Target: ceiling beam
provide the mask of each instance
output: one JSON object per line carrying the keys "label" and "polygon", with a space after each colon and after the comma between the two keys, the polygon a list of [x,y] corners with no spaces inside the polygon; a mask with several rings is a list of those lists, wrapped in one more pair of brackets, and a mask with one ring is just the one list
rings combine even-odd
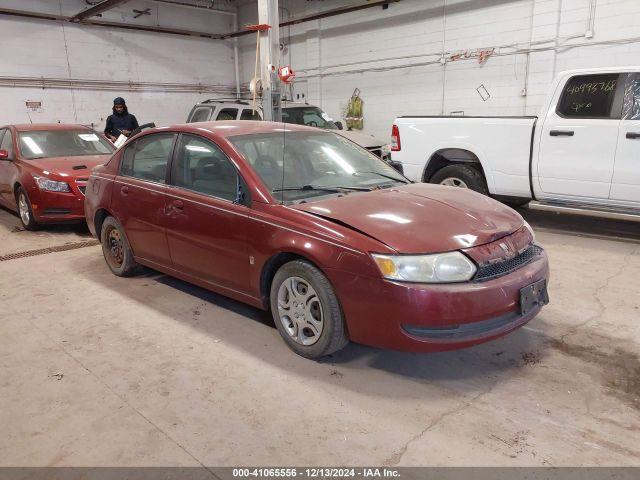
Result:
{"label": "ceiling beam", "polygon": [[[375,7],[383,7],[388,4],[400,2],[402,0],[382,0],[380,1],[371,1],[367,3],[347,7],[343,7],[330,10],[322,11],[318,13],[302,17],[291,19],[280,23],[279,26],[284,27],[303,23],[324,18],[340,15]],[[250,34],[255,32],[253,31],[244,29],[224,35],[225,38],[231,38]]]}
{"label": "ceiling beam", "polygon": [[93,6],[71,17],[71,22],[81,22],[91,17],[95,16],[126,2],[127,0],[105,0],[100,3]]}
{"label": "ceiling beam", "polygon": [[[148,26],[142,25],[87,19],[82,22],[82,25],[97,26],[149,32],[171,34],[186,36],[190,36],[214,39],[222,39],[224,34],[218,34],[206,32],[178,29],[167,27]],[[72,21],[72,17],[51,14],[3,8],[0,8],[0,15],[5,15],[44,20],[48,20],[68,22]]]}
{"label": "ceiling beam", "polygon": [[68,17],[63,16],[54,14],[43,13],[37,12],[20,10],[16,9],[0,8],[0,14],[4,15],[30,18],[46,20],[52,20],[61,21],[68,20]]}

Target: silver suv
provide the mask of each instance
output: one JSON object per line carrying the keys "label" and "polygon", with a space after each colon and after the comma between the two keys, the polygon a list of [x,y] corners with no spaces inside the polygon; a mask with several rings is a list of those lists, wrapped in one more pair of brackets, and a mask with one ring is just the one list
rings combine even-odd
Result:
{"label": "silver suv", "polygon": [[[283,122],[304,125],[331,130],[363,147],[384,160],[390,162],[390,149],[387,143],[370,135],[359,132],[343,130],[342,122],[334,122],[321,108],[305,103],[286,101],[282,101]],[[256,111],[253,110],[251,101],[243,100],[236,100],[210,99],[195,105],[188,116],[187,123],[217,120],[262,120],[262,110],[260,106],[256,106]]]}

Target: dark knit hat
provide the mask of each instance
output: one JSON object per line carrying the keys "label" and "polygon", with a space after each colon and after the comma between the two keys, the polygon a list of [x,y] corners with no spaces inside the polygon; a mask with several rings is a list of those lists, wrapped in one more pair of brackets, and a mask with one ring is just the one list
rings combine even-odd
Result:
{"label": "dark knit hat", "polygon": [[113,104],[116,105],[124,105],[126,104],[124,99],[122,97],[118,97],[114,99]]}

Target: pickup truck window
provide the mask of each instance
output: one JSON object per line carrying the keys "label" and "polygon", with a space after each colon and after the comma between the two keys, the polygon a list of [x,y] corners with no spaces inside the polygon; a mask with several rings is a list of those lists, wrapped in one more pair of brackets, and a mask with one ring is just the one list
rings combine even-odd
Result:
{"label": "pickup truck window", "polygon": [[640,74],[636,73],[628,75],[625,85],[625,94],[623,104],[622,118],[625,120],[640,120]]}
{"label": "pickup truck window", "polygon": [[570,78],[566,84],[558,105],[557,113],[563,117],[582,118],[610,118],[612,105],[614,101],[619,74],[614,74],[583,75]]}

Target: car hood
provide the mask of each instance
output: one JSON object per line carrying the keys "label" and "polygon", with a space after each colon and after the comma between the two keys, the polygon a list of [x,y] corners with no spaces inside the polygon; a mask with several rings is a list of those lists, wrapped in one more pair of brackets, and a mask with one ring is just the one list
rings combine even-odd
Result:
{"label": "car hood", "polygon": [[523,226],[522,217],[512,209],[488,197],[466,189],[426,184],[410,184],[405,186],[362,193],[351,193],[345,196],[299,204],[292,207],[330,220],[358,231],[383,243],[400,253],[435,253],[467,248],[492,242],[517,230]]}
{"label": "car hood", "polygon": [[108,161],[111,155],[92,155],[88,156],[54,157],[25,161],[36,169],[51,174],[74,177],[81,176],[88,176],[93,168]]}
{"label": "car hood", "polygon": [[389,142],[383,141],[371,135],[360,132],[345,130],[331,130],[334,132],[344,137],[365,148],[380,147],[384,145]]}

